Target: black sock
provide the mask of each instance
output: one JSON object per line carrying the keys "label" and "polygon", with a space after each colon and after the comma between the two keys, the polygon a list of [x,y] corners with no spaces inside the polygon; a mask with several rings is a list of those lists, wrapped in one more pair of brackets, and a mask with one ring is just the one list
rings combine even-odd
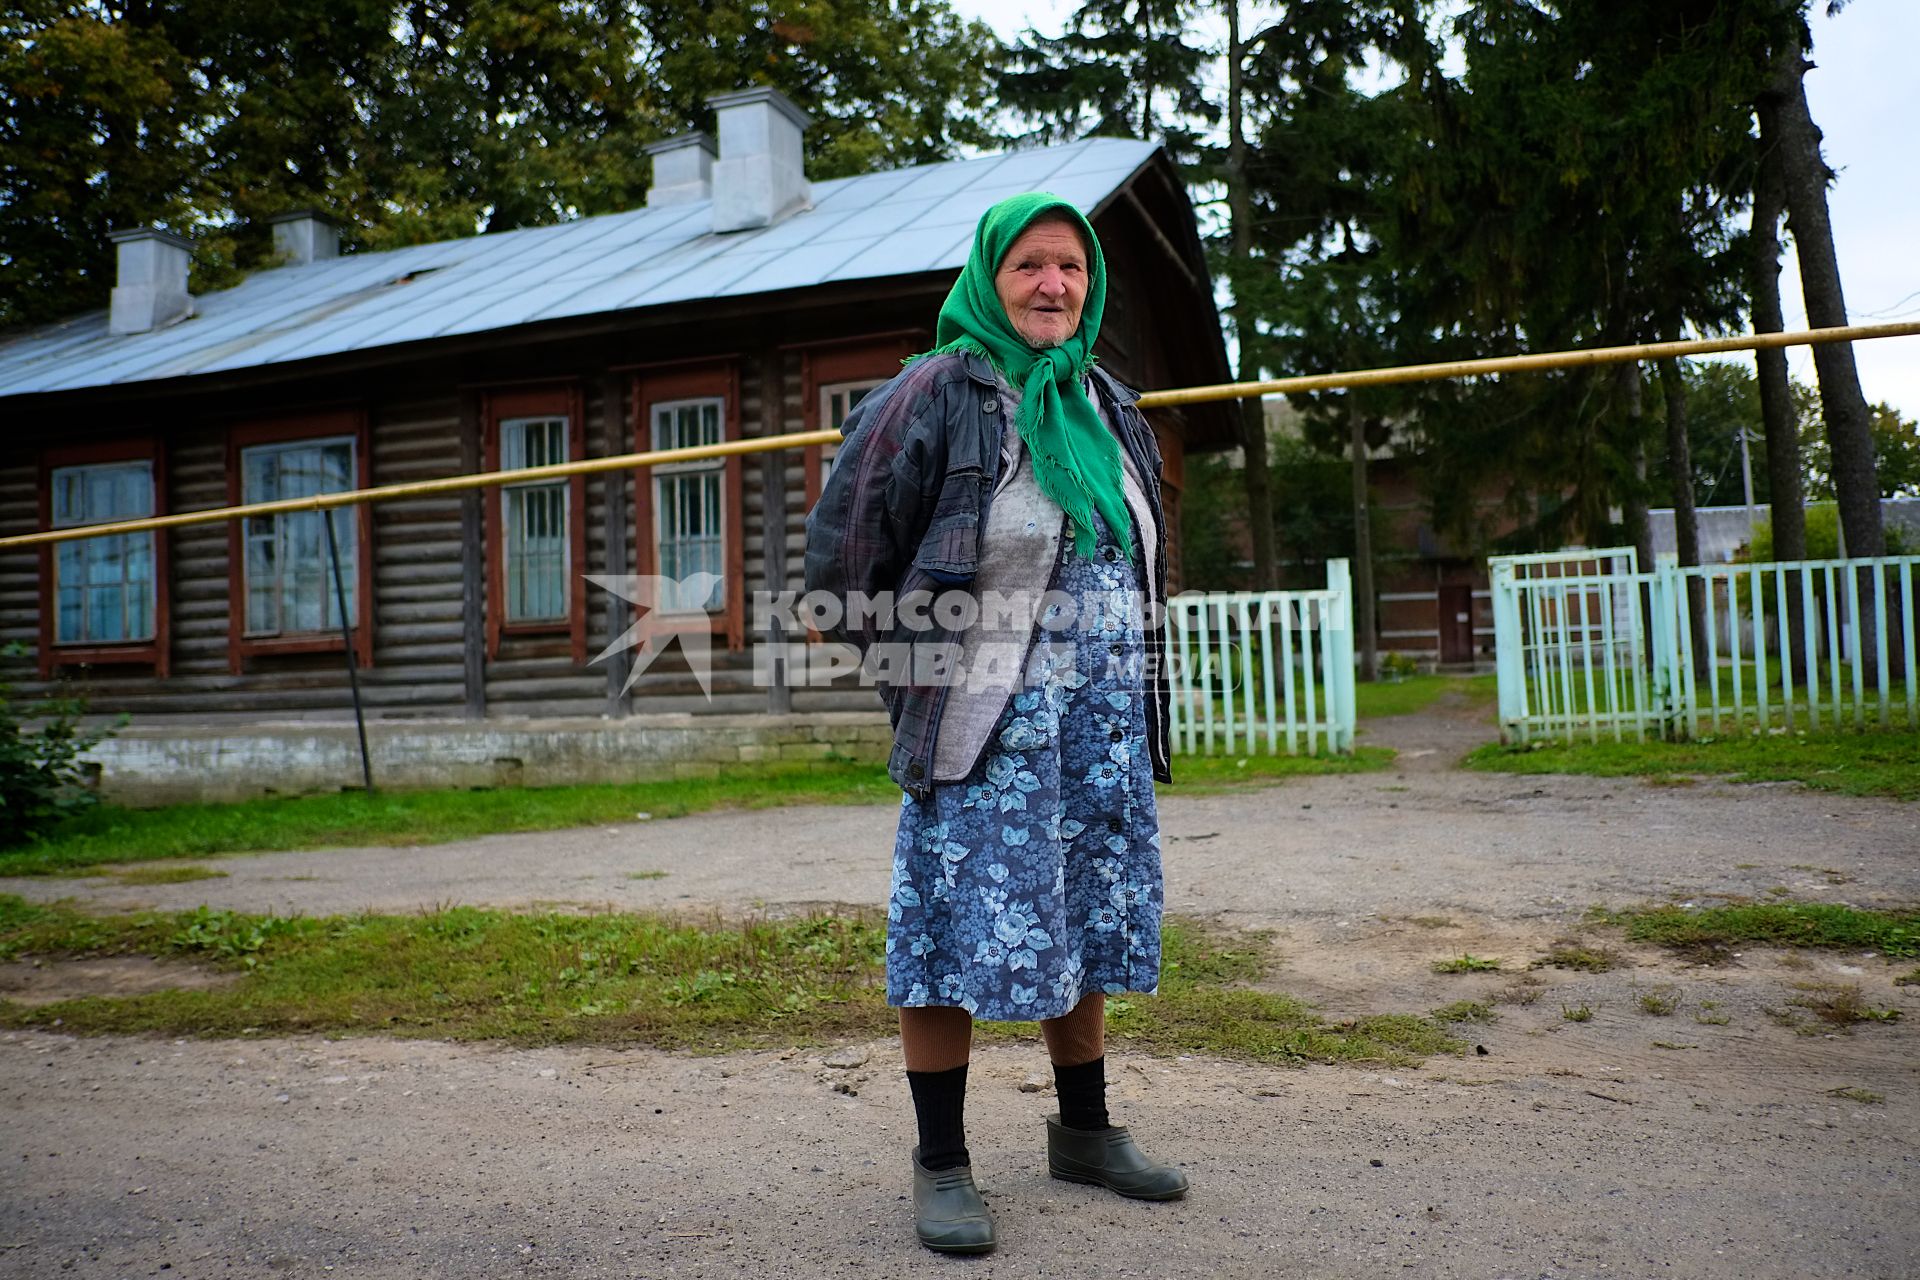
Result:
{"label": "black sock", "polygon": [[964,1134],[964,1107],[968,1066],[963,1064],[950,1070],[927,1072],[908,1071],[907,1075],[914,1103],[918,1127],[921,1165],[932,1172],[971,1164]]}
{"label": "black sock", "polygon": [[1061,1123],[1067,1128],[1084,1131],[1104,1130],[1111,1127],[1106,1106],[1106,1083],[1103,1056],[1086,1063],[1072,1066],[1054,1065],[1053,1069],[1060,1106]]}

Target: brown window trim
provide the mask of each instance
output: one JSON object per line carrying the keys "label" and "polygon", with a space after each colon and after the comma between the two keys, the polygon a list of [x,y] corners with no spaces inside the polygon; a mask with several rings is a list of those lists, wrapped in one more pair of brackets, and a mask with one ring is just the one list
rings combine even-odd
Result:
{"label": "brown window trim", "polygon": [[[587,500],[585,476],[572,476],[568,482],[568,510],[569,577],[566,620],[512,623],[505,620],[504,545],[502,506],[506,489],[500,486],[485,491],[483,503],[486,554],[487,656],[497,659],[503,636],[565,634],[570,638],[573,662],[580,667],[587,664],[587,647],[585,574],[587,570],[586,510]],[[584,396],[578,384],[558,383],[543,386],[493,390],[481,394],[485,471],[499,471],[501,454],[500,425],[507,419],[560,415],[568,418],[568,454],[570,462],[587,458]]]}
{"label": "brown window trim", "polygon": [[[737,357],[728,356],[641,369],[633,374],[632,401],[634,408],[633,436],[638,453],[652,450],[652,408],[660,402],[706,397],[723,397],[722,440],[731,441],[741,439],[741,381]],[[725,459],[722,484],[724,505],[722,531],[726,582],[722,609],[710,616],[712,632],[724,635],[729,650],[745,648],[744,490],[742,457],[735,455]],[[634,504],[635,572],[642,575],[658,574],[650,468],[635,468]]]}
{"label": "brown window trim", "polygon": [[[110,644],[55,645],[54,546],[44,544],[40,550],[39,598],[40,610],[38,666],[40,679],[51,679],[60,667],[88,665],[152,665],[155,675],[164,679],[170,672],[169,538],[163,530],[153,532],[155,588],[153,639]],[[52,472],[59,468],[128,461],[150,462],[153,487],[153,515],[166,515],[167,482],[164,453],[156,436],[142,435],[101,442],[44,449],[40,459],[39,508],[40,529],[52,529]]]}
{"label": "brown window trim", "polygon": [[[229,429],[227,445],[228,500],[232,506],[244,502],[241,451],[252,446],[351,435],[355,440],[355,485],[362,489],[370,487],[370,428],[365,410],[343,409],[290,416],[273,421],[242,424]],[[249,657],[343,651],[344,643],[338,634],[298,633],[283,637],[246,637],[245,632],[245,596],[243,520],[229,520],[229,666],[232,674],[242,674]],[[362,668],[373,665],[373,549],[371,508],[364,504],[353,507],[356,539],[357,619],[352,631],[356,661]]]}
{"label": "brown window trim", "polygon": [[[926,336],[923,331],[902,331],[797,347],[801,357],[802,407],[804,430],[811,431],[823,429],[820,412],[820,389],[839,383],[889,379],[900,371],[901,362],[925,344]],[[805,509],[810,511],[820,498],[823,446],[813,445],[804,447]]]}

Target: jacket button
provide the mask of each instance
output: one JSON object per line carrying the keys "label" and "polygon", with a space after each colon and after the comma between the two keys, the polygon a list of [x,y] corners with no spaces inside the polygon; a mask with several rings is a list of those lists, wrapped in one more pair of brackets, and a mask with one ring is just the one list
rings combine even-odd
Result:
{"label": "jacket button", "polygon": [[1104,547],[1102,553],[1103,557],[1106,561],[1111,562],[1116,561],[1118,553],[1114,547]]}
{"label": "jacket button", "polygon": [[999,408],[999,403],[997,399],[993,398],[988,398],[983,401],[981,406],[983,411],[988,414],[992,414],[997,412]]}
{"label": "jacket button", "polygon": [[914,762],[909,765],[907,772],[911,779],[918,780],[924,777],[924,767],[918,762]]}
{"label": "jacket button", "polygon": [[1110,740],[1117,743],[1124,740],[1125,735],[1121,730],[1115,729],[1110,732]]}
{"label": "jacket button", "polygon": [[1122,832],[1124,828],[1124,824],[1122,820],[1118,818],[1111,818],[1108,823],[1108,830],[1112,833],[1118,833]]}

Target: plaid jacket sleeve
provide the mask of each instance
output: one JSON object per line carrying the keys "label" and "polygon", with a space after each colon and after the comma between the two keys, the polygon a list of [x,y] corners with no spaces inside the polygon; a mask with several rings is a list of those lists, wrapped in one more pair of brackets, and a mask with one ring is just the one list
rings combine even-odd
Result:
{"label": "plaid jacket sleeve", "polygon": [[[924,419],[938,408],[939,389],[931,374],[933,361],[920,361],[859,402],[843,427],[844,438],[818,503],[808,517],[804,573],[806,590],[830,594],[844,604],[897,590],[917,547],[924,528],[922,490],[931,433],[924,429]],[[863,653],[881,638],[875,613],[848,608],[828,638],[854,643]]]}

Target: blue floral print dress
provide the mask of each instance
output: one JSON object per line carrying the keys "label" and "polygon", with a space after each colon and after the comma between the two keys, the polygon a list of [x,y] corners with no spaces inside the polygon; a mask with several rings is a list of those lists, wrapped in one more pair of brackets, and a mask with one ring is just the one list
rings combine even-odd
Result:
{"label": "blue floral print dress", "polygon": [[1065,624],[1053,604],[1029,651],[1023,686],[1013,693],[970,777],[937,786],[923,802],[904,795],[895,849],[886,949],[889,1004],[897,1006],[956,1006],[983,1020],[1013,1021],[1055,1018],[1071,1011],[1087,993],[1153,992],[1159,982],[1162,882],[1157,815],[1147,743],[1139,578],[1095,513],[1098,542],[1092,559],[1075,553],[1068,528],[1051,586],[1077,602]]}

